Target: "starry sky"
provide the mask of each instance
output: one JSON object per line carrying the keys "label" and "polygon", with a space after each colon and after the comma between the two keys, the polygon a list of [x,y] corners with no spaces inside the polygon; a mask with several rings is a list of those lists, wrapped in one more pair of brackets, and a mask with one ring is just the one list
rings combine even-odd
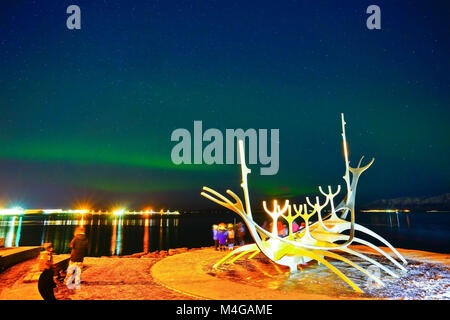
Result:
{"label": "starry sky", "polygon": [[[376,1],[381,10],[381,30],[368,30],[366,9],[374,1],[152,1],[57,1],[5,0],[0,2],[0,206],[20,205],[25,208],[74,207],[86,204],[105,209],[118,205],[139,209],[147,206],[185,210],[218,207],[199,195],[204,184],[222,192],[227,188],[240,192],[240,171],[238,165],[173,165],[170,155],[175,143],[169,140],[173,129],[185,128],[192,132],[194,120],[202,120],[204,128],[280,129],[280,166],[277,176],[260,176],[259,165],[252,166],[249,183],[254,200],[317,195],[317,185],[343,185],[344,164],[341,137],[340,113],[345,112],[351,165],[355,165],[361,156],[375,157],[375,163],[361,178],[357,198],[364,203],[379,199],[403,196],[432,196],[449,192],[450,181],[449,160],[450,79],[449,40],[450,32],[449,5],[444,1]],[[76,3],[81,9],[81,30],[68,30],[66,7]]]}

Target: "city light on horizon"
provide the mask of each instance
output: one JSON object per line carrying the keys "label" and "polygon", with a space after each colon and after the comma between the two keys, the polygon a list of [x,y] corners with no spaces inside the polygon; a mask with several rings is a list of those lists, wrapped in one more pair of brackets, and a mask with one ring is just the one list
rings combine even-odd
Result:
{"label": "city light on horizon", "polygon": [[112,214],[117,216],[124,215],[138,215],[161,214],[179,214],[178,210],[173,211],[161,209],[160,211],[155,211],[151,208],[146,208],[138,211],[134,210],[130,210],[126,208],[120,207],[116,207],[109,211],[83,209],[60,209],[62,208],[54,209],[24,209],[20,207],[15,207],[13,208],[0,208],[0,216],[14,216],[26,214],[47,214],[45,215],[54,214],[82,214],[80,215],[89,214]]}

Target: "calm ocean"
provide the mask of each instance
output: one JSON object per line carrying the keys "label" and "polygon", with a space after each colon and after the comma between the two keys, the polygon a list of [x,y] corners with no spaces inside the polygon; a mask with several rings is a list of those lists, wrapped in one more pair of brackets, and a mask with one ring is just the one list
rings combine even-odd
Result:
{"label": "calm ocean", "polygon": [[[170,248],[186,247],[191,248],[211,245],[211,225],[220,222],[231,223],[240,221],[239,217],[232,213],[189,213],[176,216],[153,216],[148,218],[140,216],[124,216],[120,217],[104,216],[86,216],[83,221],[90,244],[88,256],[125,255],[145,251],[166,250]],[[411,213],[359,213],[356,217],[357,222],[373,230],[388,240],[396,247],[446,253],[450,253],[450,213],[437,213],[413,212]],[[73,236],[74,229],[82,222],[79,216],[67,214],[41,215],[7,216],[0,217],[0,238],[5,238],[6,246],[31,246],[40,245],[45,242],[52,242],[57,253],[69,253],[68,245]],[[262,224],[265,217],[261,215],[256,215],[255,220]]]}

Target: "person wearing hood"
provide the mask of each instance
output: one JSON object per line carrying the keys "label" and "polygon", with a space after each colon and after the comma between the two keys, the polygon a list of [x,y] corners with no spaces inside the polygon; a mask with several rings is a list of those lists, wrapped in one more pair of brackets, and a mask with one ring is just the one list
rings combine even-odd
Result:
{"label": "person wearing hood", "polygon": [[[72,249],[69,264],[69,266],[67,270],[66,283],[69,289],[80,289],[81,277],[81,273],[83,261],[88,249],[88,240],[87,240],[84,227],[76,228],[74,237],[68,246]],[[75,282],[73,283],[73,279]]]}

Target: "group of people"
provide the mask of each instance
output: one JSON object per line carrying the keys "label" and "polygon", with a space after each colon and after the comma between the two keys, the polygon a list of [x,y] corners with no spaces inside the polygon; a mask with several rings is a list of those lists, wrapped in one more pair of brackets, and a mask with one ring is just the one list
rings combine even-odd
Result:
{"label": "group of people", "polygon": [[[71,253],[67,270],[58,270],[53,262],[53,247],[51,243],[46,243],[44,246],[44,251],[41,252],[39,259],[39,269],[42,273],[38,282],[38,289],[44,300],[55,300],[54,291],[56,285],[54,278],[58,280],[63,279],[66,286],[70,289],[80,289],[81,279],[81,273],[84,258],[87,253],[88,245],[88,240],[86,236],[84,227],[79,227],[75,229],[74,237],[69,245]],[[65,279],[62,274],[66,273]]]}
{"label": "group of people", "polygon": [[244,238],[246,233],[244,225],[240,221],[236,224],[229,223],[228,225],[224,223],[214,224],[212,227],[212,232],[215,250],[224,251],[228,248],[228,250],[233,250],[235,245],[239,245],[241,246],[245,244]]}

